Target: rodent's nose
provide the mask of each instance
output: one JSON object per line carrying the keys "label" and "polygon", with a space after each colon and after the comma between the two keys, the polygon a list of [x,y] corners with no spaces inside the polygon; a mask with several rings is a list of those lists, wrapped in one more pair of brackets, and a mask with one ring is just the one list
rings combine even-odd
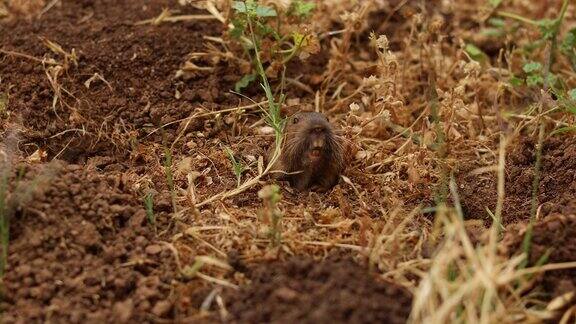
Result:
{"label": "rodent's nose", "polygon": [[318,139],[314,139],[314,141],[312,143],[312,147],[315,149],[319,148],[323,148],[324,146],[324,140],[320,138],[316,138]]}

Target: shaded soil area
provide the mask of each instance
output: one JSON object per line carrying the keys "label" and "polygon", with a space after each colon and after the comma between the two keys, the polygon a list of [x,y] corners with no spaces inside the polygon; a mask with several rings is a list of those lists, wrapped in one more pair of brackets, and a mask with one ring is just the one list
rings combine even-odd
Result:
{"label": "shaded soil area", "polygon": [[165,247],[156,241],[153,231],[147,225],[145,211],[138,198],[127,190],[120,174],[103,174],[87,171],[79,165],[49,164],[50,172],[33,170],[29,171],[30,176],[48,177],[48,186],[35,188],[34,204],[17,213],[11,222],[12,235],[8,261],[8,268],[4,279],[5,291],[1,306],[4,323],[25,323],[51,321],[57,323],[100,323],[112,320],[120,322],[148,321],[152,318],[170,316],[172,305],[169,296],[172,281],[175,277],[173,256]]}
{"label": "shaded soil area", "polygon": [[[553,213],[570,214],[576,210],[576,142],[574,136],[551,137],[544,142],[539,192],[540,216],[545,217]],[[534,141],[529,139],[523,139],[509,147],[510,152],[507,157],[505,174],[506,180],[506,190],[502,220],[505,225],[527,221],[530,216],[532,189],[533,184],[535,156]],[[469,175],[474,168],[469,168],[460,172],[459,185],[463,209],[467,218],[492,220],[486,211],[488,207],[493,213],[497,200],[497,180],[493,173],[486,173],[479,175]]]}
{"label": "shaded soil area", "polygon": [[[572,211],[563,215],[557,214],[551,215],[536,225],[534,229],[532,244],[533,244],[530,259],[531,264],[536,264],[545,254],[549,253],[548,263],[552,263],[574,262],[576,259],[576,209],[572,209]],[[576,269],[553,271],[548,273],[542,277],[543,289],[554,296],[558,296],[570,292],[576,291]]]}
{"label": "shaded soil area", "polygon": [[[539,263],[544,258],[548,264],[571,262],[576,261],[576,209],[572,209],[571,212],[564,214],[555,213],[541,220],[537,221],[534,226],[529,263],[531,266]],[[551,297],[556,297],[571,292],[576,291],[576,269],[550,271],[539,275],[539,282],[543,291]],[[521,244],[526,232],[525,229],[519,232],[510,232],[505,240],[506,245],[510,247],[509,251],[515,255],[521,248]]]}
{"label": "shaded soil area", "polygon": [[411,304],[411,296],[406,290],[393,284],[378,281],[363,268],[350,259],[337,260],[333,259],[317,262],[310,258],[295,257],[286,261],[260,265],[250,271],[248,275],[252,283],[229,296],[231,318],[232,322],[245,323],[405,323],[410,312]]}

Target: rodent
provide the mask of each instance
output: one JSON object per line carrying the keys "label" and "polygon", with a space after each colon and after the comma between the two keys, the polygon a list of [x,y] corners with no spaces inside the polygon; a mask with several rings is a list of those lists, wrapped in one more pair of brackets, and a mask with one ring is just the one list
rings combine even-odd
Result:
{"label": "rodent", "polygon": [[[274,176],[280,180],[288,180],[291,186],[300,191],[310,190],[323,192],[327,191],[337,184],[344,169],[343,141],[336,133],[325,115],[317,112],[300,112],[288,117],[284,128],[281,154],[272,169]],[[274,147],[270,148],[268,156],[269,162],[274,151]]]}

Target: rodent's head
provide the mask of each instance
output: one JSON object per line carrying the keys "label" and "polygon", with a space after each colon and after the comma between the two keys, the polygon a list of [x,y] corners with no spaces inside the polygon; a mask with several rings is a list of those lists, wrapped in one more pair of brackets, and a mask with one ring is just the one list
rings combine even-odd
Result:
{"label": "rodent's head", "polygon": [[334,154],[338,151],[340,147],[333,130],[328,120],[323,114],[315,112],[300,112],[289,118],[285,127],[285,152],[293,160],[293,164],[308,163],[317,163],[324,159],[331,159]]}

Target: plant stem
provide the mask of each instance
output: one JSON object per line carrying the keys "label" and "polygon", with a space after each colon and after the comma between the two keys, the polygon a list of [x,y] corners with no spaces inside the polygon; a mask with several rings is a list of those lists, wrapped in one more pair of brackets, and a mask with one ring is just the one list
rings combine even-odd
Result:
{"label": "plant stem", "polygon": [[493,223],[490,234],[491,246],[496,247],[496,242],[499,237],[502,230],[502,212],[504,203],[505,193],[505,171],[506,149],[508,143],[508,139],[506,134],[502,133],[500,136],[499,151],[498,161],[497,178],[497,203],[495,211]]}
{"label": "plant stem", "polygon": [[523,22],[531,25],[538,26],[539,24],[537,21],[518,15],[517,14],[503,11],[501,11],[497,13],[499,14],[497,15],[504,17],[509,18]]}
{"label": "plant stem", "polygon": [[[554,60],[555,53],[557,46],[557,37],[560,30],[561,24],[564,18],[569,0],[565,0],[556,24],[554,26],[550,40],[550,45],[544,72],[544,76],[543,91],[540,104],[538,108],[539,112],[537,121],[539,126],[538,133],[538,138],[536,146],[536,160],[534,166],[534,177],[532,187],[531,209],[530,220],[522,245],[523,252],[529,256],[530,252],[533,229],[539,204],[539,198],[538,200],[540,181],[542,158],[542,153],[545,135],[545,125],[542,119],[542,113],[544,110],[544,106],[547,102],[543,96],[546,96],[549,88],[549,76],[552,64]],[[527,258],[523,266],[525,266],[529,258]]]}
{"label": "plant stem", "polygon": [[0,257],[0,278],[4,275],[5,268],[7,263],[8,255],[9,231],[9,220],[7,198],[7,194],[8,174],[1,174],[0,183],[0,248],[2,249]]}
{"label": "plant stem", "polygon": [[[283,121],[280,114],[280,107],[282,100],[276,101],[265,73],[260,56],[255,34],[254,32],[250,15],[246,15],[251,37],[254,47],[254,55],[258,72],[262,81],[261,85],[265,91],[268,102],[269,110],[264,112],[268,118],[269,125],[275,129],[275,146],[272,156],[265,169],[259,175],[244,182],[243,184],[232,190],[219,193],[207,199],[196,205],[196,209],[200,207],[220,199],[228,198],[241,193],[255,185],[267,174],[272,170],[272,168],[280,156],[282,141]],[[279,96],[283,99],[283,93]]]}
{"label": "plant stem", "polygon": [[448,193],[448,176],[446,168],[446,154],[445,135],[440,123],[439,106],[439,101],[436,89],[436,77],[433,72],[430,77],[429,84],[430,116],[434,124],[436,136],[436,144],[435,142],[437,157],[441,164],[439,168],[440,174],[440,181],[436,199],[438,204],[445,203]]}

